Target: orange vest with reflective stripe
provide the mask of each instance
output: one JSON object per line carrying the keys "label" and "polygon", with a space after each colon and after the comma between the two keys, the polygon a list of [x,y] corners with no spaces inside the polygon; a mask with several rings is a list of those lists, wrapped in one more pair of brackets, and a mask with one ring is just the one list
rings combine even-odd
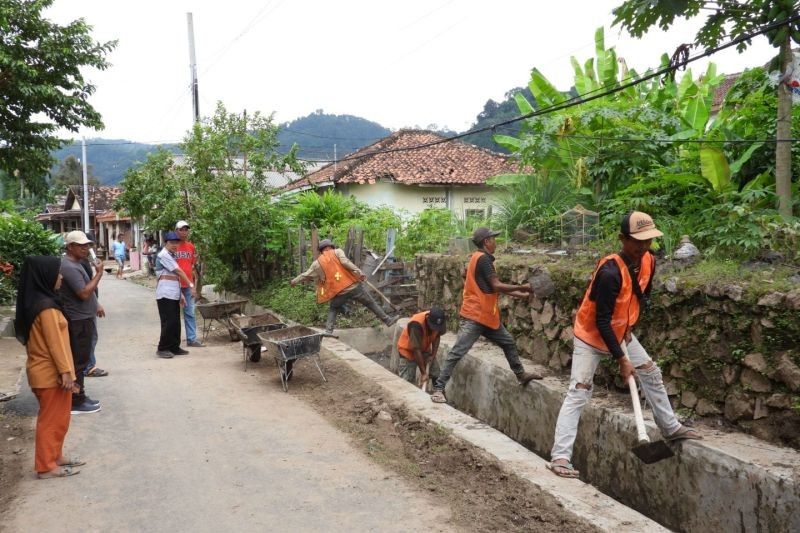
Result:
{"label": "orange vest with reflective stripe", "polygon": [[[429,351],[434,340],[438,337],[439,333],[430,331],[426,323],[426,319],[429,311],[424,311],[414,315],[410,318],[409,325],[413,322],[418,323],[422,328],[423,334],[421,350],[423,352]],[[401,356],[410,360],[414,360],[413,348],[407,326],[402,332],[398,342],[398,350]]]}
{"label": "orange vest with reflective stripe", "polygon": [[[612,254],[602,259],[596,268],[577,313],[574,325],[574,335],[584,342],[601,351],[610,352],[602,338],[596,324],[596,303],[589,298],[598,271],[607,261],[615,260],[620,270],[622,281],[620,291],[617,296],[611,322],[612,329],[618,342],[621,343],[625,335],[635,324],[639,317],[640,303],[633,290],[632,280],[629,269],[622,258],[617,254]],[[646,253],[642,259],[638,276],[639,287],[643,290],[647,287],[653,274],[655,264],[655,260],[652,254]]]}
{"label": "orange vest with reflective stripe", "polygon": [[475,277],[477,262],[486,252],[479,250],[473,253],[468,265],[463,294],[463,300],[460,312],[461,316],[472,320],[492,329],[496,329],[500,327],[500,316],[498,306],[498,293],[493,293],[487,294],[482,291],[476,282]]}
{"label": "orange vest with reflective stripe", "polygon": [[353,284],[358,282],[358,278],[348,269],[344,267],[336,255],[334,249],[327,249],[318,256],[317,260],[325,275],[324,281],[320,281],[317,286],[317,303],[323,303],[328,301],[345,289]]}

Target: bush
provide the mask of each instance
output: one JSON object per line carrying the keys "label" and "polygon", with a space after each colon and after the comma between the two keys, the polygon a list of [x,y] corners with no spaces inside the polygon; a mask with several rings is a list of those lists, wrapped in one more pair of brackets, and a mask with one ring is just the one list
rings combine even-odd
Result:
{"label": "bush", "polygon": [[6,213],[0,215],[0,263],[10,263],[14,269],[8,274],[0,272],[0,304],[12,304],[16,296],[16,288],[18,284],[20,268],[26,257],[33,255],[58,255],[60,250],[55,234],[45,229],[37,221],[22,215]]}

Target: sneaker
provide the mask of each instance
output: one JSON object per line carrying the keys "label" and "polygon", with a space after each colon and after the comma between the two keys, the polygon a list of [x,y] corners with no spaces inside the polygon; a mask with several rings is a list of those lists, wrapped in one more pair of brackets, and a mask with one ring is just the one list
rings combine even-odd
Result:
{"label": "sneaker", "polygon": [[186,355],[190,353],[189,351],[180,348],[176,348],[178,349],[172,351],[172,354],[177,355]]}
{"label": "sneaker", "polygon": [[95,404],[91,404],[85,401],[80,404],[72,406],[71,413],[73,415],[98,412],[102,409],[99,403]]}
{"label": "sneaker", "polygon": [[161,358],[172,358],[175,356],[172,352],[164,350],[158,350],[156,353],[157,356]]}
{"label": "sneaker", "polygon": [[191,341],[187,341],[187,347],[193,347],[198,348],[205,347],[204,343],[198,340],[193,340]]}
{"label": "sneaker", "polygon": [[92,399],[87,396],[86,395],[83,403],[87,403],[91,405],[100,405],[100,402]]}
{"label": "sneaker", "polygon": [[519,384],[523,386],[533,380],[538,380],[543,379],[543,376],[535,372],[523,372],[516,375]]}
{"label": "sneaker", "polygon": [[333,330],[327,330],[327,328],[324,332],[324,335],[333,338],[337,339],[340,337],[336,334],[335,334]]}

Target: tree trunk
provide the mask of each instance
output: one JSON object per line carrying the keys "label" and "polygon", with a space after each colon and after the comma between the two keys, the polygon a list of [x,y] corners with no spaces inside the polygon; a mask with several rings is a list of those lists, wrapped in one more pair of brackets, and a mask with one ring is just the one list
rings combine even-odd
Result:
{"label": "tree trunk", "polygon": [[785,219],[792,217],[791,177],[792,173],[791,164],[791,141],[792,103],[792,98],[787,86],[785,77],[791,67],[792,54],[789,36],[781,46],[782,70],[782,78],[778,87],[777,106],[776,147],[776,191],[779,201],[779,213]]}

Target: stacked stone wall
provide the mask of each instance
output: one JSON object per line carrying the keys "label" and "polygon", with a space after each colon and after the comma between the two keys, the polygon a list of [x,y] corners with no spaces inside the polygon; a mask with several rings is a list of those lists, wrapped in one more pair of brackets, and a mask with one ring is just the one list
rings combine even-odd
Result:
{"label": "stacked stone wall", "polygon": [[[762,438],[800,448],[800,287],[783,292],[756,291],[744,284],[713,282],[699,286],[682,278],[680,271],[657,276],[648,308],[635,329],[636,335],[662,369],[666,386],[675,407],[685,414],[719,418]],[[548,298],[532,297],[530,301],[501,296],[500,305],[504,323],[516,338],[520,354],[559,373],[568,374],[571,361],[573,319],[594,267],[594,259],[506,256],[499,254],[495,265],[502,282],[525,283],[533,274],[545,272],[555,284],[555,292]],[[463,272],[469,256],[424,254],[416,257],[416,275],[421,310],[438,304],[447,310],[450,328],[456,329],[463,288]],[[610,360],[597,371],[596,382],[611,386],[617,367]]]}

